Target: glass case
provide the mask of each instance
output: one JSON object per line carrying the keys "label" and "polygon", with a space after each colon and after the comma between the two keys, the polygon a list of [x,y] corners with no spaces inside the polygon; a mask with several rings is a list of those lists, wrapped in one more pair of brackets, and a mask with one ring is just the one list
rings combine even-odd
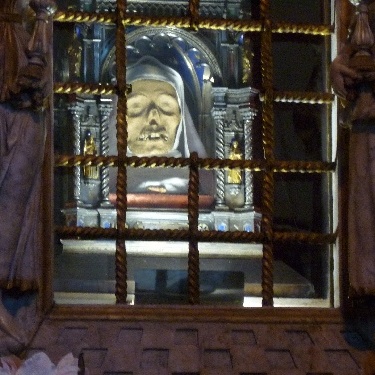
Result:
{"label": "glass case", "polygon": [[[79,156],[94,163],[78,163],[70,168],[55,168],[55,222],[60,227],[105,229],[114,236],[56,236],[54,289],[56,301],[71,303],[114,303],[116,290],[116,233],[119,211],[118,186],[119,142],[126,143],[126,217],[125,230],[127,302],[131,304],[187,303],[191,279],[189,250],[193,239],[199,238],[198,285],[201,303],[228,304],[254,306],[261,305],[264,258],[264,176],[267,159],[264,153],[264,89],[262,81],[262,42],[257,33],[225,29],[127,25],[124,40],[126,47],[126,81],[129,86],[126,111],[126,139],[119,138],[118,69],[116,55],[116,26],[110,22],[56,23],[54,58],[56,83],[99,88],[96,93],[84,91],[55,96],[55,154]],[[330,245],[276,243],[274,247],[273,289],[275,297],[283,301],[301,300],[324,306],[330,306]],[[288,172],[275,175],[273,229],[282,232],[330,232],[329,202],[331,191],[328,180],[319,174],[308,175]],[[275,158],[281,160],[331,160],[327,152],[330,128],[326,107],[278,103],[274,110]],[[274,90],[324,91],[326,87],[327,42],[315,36],[292,37],[283,33],[273,37]],[[258,2],[222,1],[200,1],[199,18],[209,19],[258,21],[260,12]],[[130,16],[178,19],[189,15],[189,2],[152,1],[128,1],[126,12]],[[60,10],[112,14],[116,13],[116,1],[77,0],[60,4]],[[192,237],[191,214],[191,153],[197,154],[199,164],[198,185],[197,233]],[[298,13],[298,2],[283,6],[276,0],[273,5],[277,19]],[[327,10],[323,1],[310,10],[321,23]],[[291,68],[292,60],[300,67],[294,72]],[[126,233],[137,234],[127,238]]]}

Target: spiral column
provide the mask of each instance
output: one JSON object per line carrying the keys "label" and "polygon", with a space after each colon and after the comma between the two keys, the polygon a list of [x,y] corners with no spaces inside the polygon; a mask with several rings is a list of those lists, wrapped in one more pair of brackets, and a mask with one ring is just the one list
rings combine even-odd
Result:
{"label": "spiral column", "polygon": [[[216,127],[216,157],[219,159],[224,159],[225,155],[224,124],[225,110],[217,110],[214,112],[214,116]],[[222,169],[216,171],[216,204],[215,204],[217,208],[226,208],[225,201],[225,173]]]}
{"label": "spiral column", "polygon": [[[83,106],[79,102],[75,102],[75,103],[69,106],[68,109],[72,116],[73,120],[73,151],[74,155],[81,155],[81,135],[80,126],[81,118],[83,111]],[[79,207],[82,203],[81,198],[81,166],[74,166],[73,173],[74,179],[73,196],[75,204]]]}
{"label": "spiral column", "polygon": [[[252,136],[251,132],[252,128],[252,120],[251,116],[246,116],[244,119],[244,156],[245,160],[250,160],[252,157]],[[247,209],[253,209],[253,181],[252,172],[248,170],[245,170],[245,176],[244,180],[245,184],[245,203],[244,207]]]}
{"label": "spiral column", "polygon": [[[100,134],[101,156],[109,156],[109,117],[113,109],[112,103],[108,102],[101,101],[99,104],[100,124]],[[101,169],[101,207],[111,206],[109,199],[109,167],[104,165]]]}

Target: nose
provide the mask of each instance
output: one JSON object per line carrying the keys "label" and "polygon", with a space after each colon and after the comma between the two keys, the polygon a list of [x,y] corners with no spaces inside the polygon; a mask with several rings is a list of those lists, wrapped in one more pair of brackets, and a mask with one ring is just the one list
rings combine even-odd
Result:
{"label": "nose", "polygon": [[148,123],[151,125],[158,125],[160,122],[160,116],[159,112],[156,107],[152,107],[149,111],[148,116]]}

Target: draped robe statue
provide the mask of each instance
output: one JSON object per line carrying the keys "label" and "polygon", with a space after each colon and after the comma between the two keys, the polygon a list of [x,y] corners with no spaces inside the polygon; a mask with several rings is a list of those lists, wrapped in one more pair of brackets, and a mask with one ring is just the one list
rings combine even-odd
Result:
{"label": "draped robe statue", "polygon": [[[359,5],[359,12],[356,18],[352,34],[348,42],[342,49],[332,63],[331,72],[332,86],[337,94],[348,101],[346,121],[350,122],[351,130],[349,148],[349,188],[348,241],[349,278],[351,295],[375,295],[375,49],[373,31],[375,31],[375,3],[370,0]],[[367,7],[366,3],[372,3]]]}
{"label": "draped robe statue", "polygon": [[[43,108],[45,104],[48,90],[46,25],[54,9],[53,0],[31,0],[30,5],[37,17],[31,37],[25,30],[20,16],[26,5],[24,0],[0,0],[0,7],[0,288],[22,291],[39,289],[41,269],[41,220],[40,209],[41,187],[41,169],[44,156],[44,147],[46,126]],[[21,343],[25,343],[25,334],[5,308],[0,299],[0,329]]]}

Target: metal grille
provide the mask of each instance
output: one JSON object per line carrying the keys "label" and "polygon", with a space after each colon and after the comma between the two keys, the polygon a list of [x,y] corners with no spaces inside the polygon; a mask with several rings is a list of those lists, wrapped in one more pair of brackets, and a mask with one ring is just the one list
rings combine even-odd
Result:
{"label": "metal grille", "polygon": [[[272,35],[287,33],[313,35],[323,38],[330,37],[333,28],[325,25],[313,25],[272,22],[270,15],[270,0],[260,0],[260,20],[239,20],[203,18],[199,16],[199,0],[189,0],[189,17],[153,17],[135,16],[126,14],[127,5],[125,0],[117,0],[116,12],[110,13],[93,13],[70,11],[60,11],[55,14],[54,22],[93,22],[116,25],[116,49],[117,85],[104,84],[54,83],[54,94],[82,94],[105,95],[116,93],[118,97],[117,112],[117,144],[118,154],[114,156],[93,156],[59,155],[55,157],[55,167],[73,168],[79,166],[114,166],[118,168],[117,187],[117,228],[56,227],[59,238],[79,237],[83,239],[116,239],[116,301],[120,304],[126,303],[127,293],[127,261],[125,240],[163,240],[188,241],[188,299],[191,304],[199,304],[199,242],[208,242],[263,243],[262,281],[262,290],[263,306],[273,306],[273,276],[274,244],[278,242],[317,244],[332,244],[336,238],[336,233],[323,234],[317,233],[283,232],[273,230],[275,174],[286,173],[312,173],[329,174],[335,170],[335,164],[327,162],[284,161],[275,159],[274,120],[274,102],[305,103],[313,105],[330,105],[333,101],[333,95],[325,92],[278,92],[273,89]],[[221,30],[230,29],[236,31],[260,34],[261,64],[262,83],[261,94],[262,141],[264,153],[263,160],[239,160],[199,158],[195,152],[188,158],[146,157],[127,156],[126,93],[128,88],[126,82],[125,26],[172,26],[194,30],[202,29]],[[240,231],[224,232],[211,230],[202,232],[198,230],[199,200],[198,188],[199,184],[199,169],[217,170],[236,168],[262,174],[262,220],[260,233],[249,233]],[[129,167],[164,167],[175,168],[188,167],[190,171],[188,191],[188,230],[164,230],[130,229],[126,228],[127,198],[127,169]]]}

